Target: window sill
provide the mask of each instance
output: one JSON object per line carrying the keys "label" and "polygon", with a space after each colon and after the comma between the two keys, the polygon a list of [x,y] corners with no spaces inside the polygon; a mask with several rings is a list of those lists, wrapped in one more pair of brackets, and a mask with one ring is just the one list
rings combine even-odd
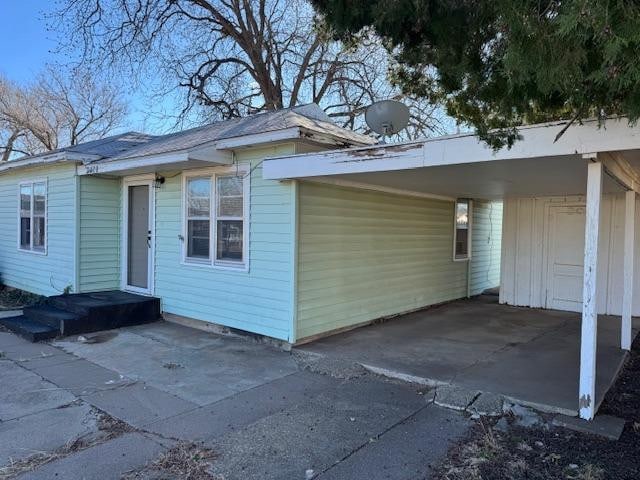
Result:
{"label": "window sill", "polygon": [[247,264],[244,263],[235,265],[233,264],[219,264],[207,262],[201,262],[194,260],[183,259],[180,263],[184,266],[192,267],[203,268],[214,270],[219,270],[236,272],[243,273],[248,273],[249,269]]}
{"label": "window sill", "polygon": [[24,249],[19,247],[16,249],[20,252],[36,255],[41,256],[45,256],[47,255],[47,251],[45,250],[40,251],[38,250]]}
{"label": "window sill", "polygon": [[466,262],[471,260],[471,257],[454,257],[453,260],[455,262]]}

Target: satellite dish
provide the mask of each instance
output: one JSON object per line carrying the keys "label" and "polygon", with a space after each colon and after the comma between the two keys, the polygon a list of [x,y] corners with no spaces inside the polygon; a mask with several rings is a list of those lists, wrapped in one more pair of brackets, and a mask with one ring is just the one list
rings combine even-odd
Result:
{"label": "satellite dish", "polygon": [[383,100],[370,105],[365,112],[365,121],[372,131],[383,136],[389,136],[397,133],[404,129],[408,124],[410,116],[408,107],[404,104],[398,101],[390,100]]}

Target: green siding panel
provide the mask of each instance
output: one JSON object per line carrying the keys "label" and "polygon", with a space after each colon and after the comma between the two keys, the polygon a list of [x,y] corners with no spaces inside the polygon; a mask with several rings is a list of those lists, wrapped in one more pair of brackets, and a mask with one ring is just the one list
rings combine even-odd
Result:
{"label": "green siding panel", "polygon": [[[5,172],[0,175],[0,276],[3,284],[44,295],[60,294],[68,284],[75,288],[75,232],[76,186],[75,165],[67,163]],[[47,255],[39,255],[18,250],[17,246],[18,228],[18,183],[35,179],[47,179]]]}
{"label": "green siding panel", "polygon": [[304,182],[299,185],[299,240],[297,282],[297,340],[383,317],[466,296],[467,262],[453,262],[453,203],[443,201]]}
{"label": "green siding panel", "polygon": [[293,314],[292,256],[294,227],[291,183],[262,180],[261,161],[268,156],[293,154],[293,144],[277,147],[239,151],[236,157],[238,162],[251,162],[249,254],[250,263],[248,272],[224,270],[181,263],[182,189],[182,175],[167,177],[165,184],[156,191],[156,234],[155,295],[161,298],[163,311],[290,341],[291,337],[291,321]]}
{"label": "green siding panel", "polygon": [[474,201],[472,216],[472,256],[470,270],[470,295],[478,295],[487,289],[499,286],[500,281],[501,248],[502,226],[502,202],[496,201]]}
{"label": "green siding panel", "polygon": [[80,176],[79,203],[80,216],[79,221],[80,237],[79,260],[79,275],[80,291],[85,292],[116,289],[120,289],[120,237],[121,183],[119,179],[113,179],[90,176]]}

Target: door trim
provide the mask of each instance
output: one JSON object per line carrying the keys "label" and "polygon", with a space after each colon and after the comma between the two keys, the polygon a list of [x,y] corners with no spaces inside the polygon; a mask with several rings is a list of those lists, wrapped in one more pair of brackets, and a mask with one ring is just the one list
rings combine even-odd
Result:
{"label": "door trim", "polygon": [[[152,173],[145,175],[138,175],[123,178],[122,185],[122,210],[121,237],[120,246],[121,254],[120,283],[122,290],[145,295],[153,295],[154,291],[155,255],[155,177]],[[149,189],[149,230],[151,233],[150,247],[148,253],[148,287],[145,289],[127,284],[128,272],[128,228],[129,186],[147,185]]]}
{"label": "door trim", "polygon": [[[552,235],[551,228],[551,210],[557,208],[586,208],[586,203],[579,201],[571,201],[569,202],[551,202],[545,205],[544,212],[543,232],[544,236],[543,247],[543,270],[541,292],[544,296],[543,308],[551,309],[549,291],[552,283],[551,276],[552,275],[551,266],[552,255],[551,248],[551,239]],[[584,236],[584,231],[580,233]]]}

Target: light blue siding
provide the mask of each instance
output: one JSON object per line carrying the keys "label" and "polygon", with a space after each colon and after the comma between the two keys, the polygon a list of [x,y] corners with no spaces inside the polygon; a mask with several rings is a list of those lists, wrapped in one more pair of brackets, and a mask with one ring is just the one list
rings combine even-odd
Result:
{"label": "light blue siding", "polygon": [[252,167],[250,191],[249,255],[250,263],[248,272],[215,269],[210,267],[181,264],[182,187],[182,175],[167,174],[165,184],[156,191],[156,226],[155,295],[161,298],[163,311],[286,340],[290,339],[293,310],[293,295],[292,274],[293,224],[292,183],[263,180],[260,162],[266,157],[293,153],[293,144],[280,147],[249,150],[237,153],[238,162],[251,162]]}
{"label": "light blue siding", "polygon": [[[76,199],[76,185],[75,165],[66,163],[56,165],[11,171],[0,174],[0,271],[1,281],[7,285],[43,295],[59,294],[67,285],[72,285],[75,291]],[[45,178],[47,182],[47,221],[46,230],[47,254],[42,255],[21,251],[17,248],[19,230],[18,211],[18,191],[20,182]]]}
{"label": "light blue siding", "polygon": [[472,222],[472,256],[470,268],[470,295],[478,295],[488,288],[493,288],[500,285],[501,246],[502,226],[502,202],[496,201],[478,201],[473,202]]}
{"label": "light blue siding", "polygon": [[78,178],[80,183],[79,196],[80,228],[79,261],[79,290],[84,292],[116,289],[120,289],[120,239],[121,181],[117,179],[112,179],[89,176],[83,176]]}

